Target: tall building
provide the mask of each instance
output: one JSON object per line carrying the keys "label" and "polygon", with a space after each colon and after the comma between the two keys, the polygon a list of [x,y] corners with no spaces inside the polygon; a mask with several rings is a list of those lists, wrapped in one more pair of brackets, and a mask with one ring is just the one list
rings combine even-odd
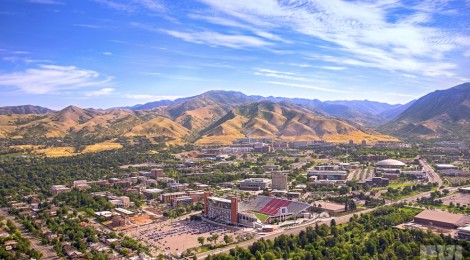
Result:
{"label": "tall building", "polygon": [[279,171],[277,172],[272,172],[272,189],[279,190],[286,190],[288,189],[288,185],[287,172]]}
{"label": "tall building", "polygon": [[150,176],[156,179],[160,178],[158,177],[163,177],[164,174],[163,169],[152,169],[151,172]]}
{"label": "tall building", "polygon": [[206,197],[204,205],[204,215],[208,218],[214,221],[226,224],[238,225],[238,200],[236,197],[232,197],[229,199],[220,198],[216,197]]}

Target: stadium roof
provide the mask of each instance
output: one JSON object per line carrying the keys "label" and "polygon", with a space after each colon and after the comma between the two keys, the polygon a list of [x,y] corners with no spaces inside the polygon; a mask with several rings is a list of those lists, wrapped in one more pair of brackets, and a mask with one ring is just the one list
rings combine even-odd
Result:
{"label": "stadium roof", "polygon": [[375,166],[397,166],[399,167],[406,166],[406,164],[400,161],[392,159],[385,159],[387,160],[383,160],[376,163]]}

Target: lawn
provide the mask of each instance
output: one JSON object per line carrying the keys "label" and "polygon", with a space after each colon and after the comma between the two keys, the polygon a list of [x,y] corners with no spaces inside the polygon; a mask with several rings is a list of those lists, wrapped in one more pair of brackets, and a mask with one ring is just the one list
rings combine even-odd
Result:
{"label": "lawn", "polygon": [[384,195],[388,193],[383,193],[382,196],[383,198],[393,200],[399,200],[404,199],[418,195],[418,194],[428,192],[435,191],[439,188],[436,187],[434,187],[429,190],[417,190],[405,195],[401,194],[395,197],[391,197]]}
{"label": "lawn", "polygon": [[261,221],[263,222],[269,218],[270,216],[265,214],[253,211],[252,213]]}
{"label": "lawn", "polygon": [[408,186],[412,186],[416,184],[417,183],[407,182],[401,182],[397,183],[392,183],[385,188],[388,188],[389,187],[397,189],[395,188],[402,188]]}
{"label": "lawn", "polygon": [[407,182],[395,182],[397,183],[392,183],[387,186],[383,187],[376,187],[371,190],[386,190],[390,187],[391,188],[397,189],[395,188],[403,188],[407,186],[412,186],[417,183]]}
{"label": "lawn", "polygon": [[401,211],[405,213],[411,212],[416,215],[423,211],[423,209],[412,207],[404,207],[400,209],[402,210]]}

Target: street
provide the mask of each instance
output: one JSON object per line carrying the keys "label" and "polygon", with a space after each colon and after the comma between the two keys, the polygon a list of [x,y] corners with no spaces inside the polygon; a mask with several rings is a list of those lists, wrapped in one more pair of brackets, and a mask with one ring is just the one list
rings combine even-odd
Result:
{"label": "street", "polygon": [[1,215],[7,220],[11,220],[17,227],[20,232],[21,232],[22,236],[26,237],[30,240],[31,244],[31,247],[38,251],[42,253],[43,255],[42,259],[60,259],[57,255],[53,247],[51,246],[46,245],[42,245],[41,241],[32,235],[29,231],[25,230],[23,226],[12,216],[8,213],[7,209],[3,208],[1,209],[0,210],[0,215]]}
{"label": "street", "polygon": [[433,183],[438,183],[438,187],[442,186],[443,183],[440,177],[428,163],[423,159],[419,159],[419,161],[422,167],[423,167],[423,171],[425,172],[427,176],[429,181]]}

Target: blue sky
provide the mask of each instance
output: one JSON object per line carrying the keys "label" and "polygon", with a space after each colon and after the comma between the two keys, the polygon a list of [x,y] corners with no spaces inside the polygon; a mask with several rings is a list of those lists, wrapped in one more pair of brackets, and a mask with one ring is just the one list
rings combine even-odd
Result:
{"label": "blue sky", "polygon": [[438,89],[445,89],[470,80],[470,1],[409,1],[387,0],[370,1],[312,0],[193,0],[94,0],[2,0],[0,6],[0,106],[27,104],[40,105],[59,109],[71,104],[83,107],[106,108],[195,95],[210,90],[237,90],[249,94],[307,98],[325,100],[374,100],[391,103],[404,103]]}

